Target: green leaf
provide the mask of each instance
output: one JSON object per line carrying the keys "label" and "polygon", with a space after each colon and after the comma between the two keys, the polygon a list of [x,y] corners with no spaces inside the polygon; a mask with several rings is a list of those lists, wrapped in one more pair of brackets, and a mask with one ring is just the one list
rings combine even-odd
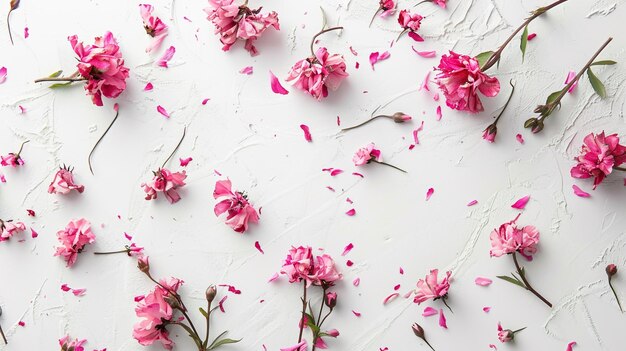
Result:
{"label": "green leaf", "polygon": [[485,64],[494,53],[493,51],[487,51],[479,54],[475,57],[481,67]]}
{"label": "green leaf", "polygon": [[69,85],[73,82],[67,82],[63,83],[56,83],[49,86],[50,89],[54,89],[64,87]]}
{"label": "green leaf", "polygon": [[551,93],[548,97],[546,101],[546,104],[550,104],[556,101],[557,97],[562,93],[562,90],[561,90],[559,91],[558,91]]}
{"label": "green leaf", "polygon": [[587,69],[587,72],[589,80],[594,90],[601,98],[605,98],[606,96],[606,90],[604,85],[599,79],[592,71],[591,69]]}
{"label": "green leaf", "polygon": [[57,71],[48,76],[48,78],[56,78],[60,76],[61,75],[63,71],[62,70],[58,70],[60,71]]}
{"label": "green leaf", "polygon": [[523,32],[521,36],[520,45],[520,49],[522,53],[522,62],[524,62],[526,49],[528,40],[528,25],[526,25]]}
{"label": "green leaf", "polygon": [[208,315],[206,311],[201,307],[200,306],[199,310],[202,315],[206,318],[208,317]]}
{"label": "green leaf", "polygon": [[612,60],[600,60],[602,61],[597,61],[592,63],[591,66],[602,65],[613,65],[617,64],[617,62]]}
{"label": "green leaf", "polygon": [[213,343],[208,347],[208,350],[212,350],[215,349],[220,346],[228,344],[232,344],[240,342],[242,339],[235,340],[233,339],[226,338]]}
{"label": "green leaf", "polygon": [[525,289],[526,288],[523,284],[523,283],[518,280],[517,279],[506,276],[497,276],[497,278],[504,280],[508,282],[519,286]]}

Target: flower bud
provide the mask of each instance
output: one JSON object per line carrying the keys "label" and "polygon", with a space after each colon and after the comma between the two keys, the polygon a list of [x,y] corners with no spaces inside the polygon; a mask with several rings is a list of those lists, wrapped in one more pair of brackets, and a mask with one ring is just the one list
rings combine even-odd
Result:
{"label": "flower bud", "polygon": [[177,309],[181,307],[180,303],[177,298],[171,295],[172,294],[166,294],[168,295],[164,296],[164,300],[174,309]]}
{"label": "flower bud", "polygon": [[412,329],[415,335],[420,338],[423,339],[425,339],[425,335],[424,330],[419,324],[415,323],[412,325]]}
{"label": "flower bud", "polygon": [[541,120],[537,120],[536,126],[535,124],[531,129],[531,132],[535,134],[540,132],[543,130],[544,126],[543,121]]}
{"label": "flower bud", "polygon": [[534,117],[525,121],[524,126],[526,128],[530,128],[534,127],[537,123],[538,122],[537,118],[534,118]]}
{"label": "flower bud", "polygon": [[403,123],[412,120],[412,117],[401,112],[397,112],[392,115],[392,119],[397,123]]}
{"label": "flower bud", "polygon": [[484,131],[482,137],[485,140],[491,143],[492,143],[496,140],[495,139],[497,132],[497,128],[495,124],[490,124]]}
{"label": "flower bud", "polygon": [[335,338],[339,336],[340,335],[339,331],[335,329],[331,329],[331,330],[326,331],[326,334],[331,337]]}
{"label": "flower bud", "polygon": [[337,294],[334,292],[328,292],[325,297],[325,302],[326,306],[332,309],[336,306],[337,300]]}
{"label": "flower bud", "polygon": [[138,257],[138,267],[140,271],[146,274],[148,274],[150,269],[149,260],[148,256]]}
{"label": "flower bud", "polygon": [[207,289],[205,293],[207,301],[210,303],[215,299],[217,292],[215,285],[210,285]]}
{"label": "flower bud", "polygon": [[606,268],[606,273],[609,278],[609,279],[616,274],[617,274],[617,268],[615,264],[608,264]]}
{"label": "flower bud", "polygon": [[498,336],[499,340],[503,343],[506,343],[514,340],[514,333],[513,331],[509,329],[505,329],[498,332]]}

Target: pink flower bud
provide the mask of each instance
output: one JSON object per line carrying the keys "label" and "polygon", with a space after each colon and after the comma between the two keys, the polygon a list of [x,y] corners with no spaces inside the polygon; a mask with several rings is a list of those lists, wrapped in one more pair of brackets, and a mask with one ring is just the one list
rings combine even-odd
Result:
{"label": "pink flower bud", "polygon": [[609,278],[612,278],[616,273],[617,275],[617,268],[615,264],[608,264],[606,268],[606,273]]}
{"label": "pink flower bud", "polygon": [[138,257],[138,267],[140,271],[146,274],[148,274],[150,269],[149,261],[149,257],[148,256]]}
{"label": "pink flower bud", "polygon": [[399,123],[403,123],[412,120],[412,117],[401,112],[397,112],[392,115],[394,122]]}
{"label": "pink flower bud", "polygon": [[415,335],[420,338],[423,339],[425,339],[425,335],[424,330],[419,324],[415,323],[412,325],[412,329]]}
{"label": "pink flower bud", "polygon": [[208,287],[205,294],[206,296],[207,301],[210,303],[215,299],[217,293],[215,285],[212,285]]}
{"label": "pink flower bud", "polygon": [[331,309],[332,309],[336,306],[337,300],[337,294],[333,292],[328,292],[325,297],[325,304]]}
{"label": "pink flower bud", "polygon": [[495,124],[490,124],[484,131],[484,132],[482,136],[483,139],[491,143],[492,143],[496,140],[495,139],[497,132],[497,128]]}

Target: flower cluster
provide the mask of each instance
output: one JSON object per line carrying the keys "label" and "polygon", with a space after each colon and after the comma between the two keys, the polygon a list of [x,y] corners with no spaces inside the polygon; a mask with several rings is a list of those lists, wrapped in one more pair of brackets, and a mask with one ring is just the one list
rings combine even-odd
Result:
{"label": "flower cluster", "polygon": [[215,25],[216,29],[215,33],[220,35],[220,40],[223,45],[223,50],[228,51],[233,44],[238,40],[245,40],[244,48],[253,56],[259,54],[253,43],[269,28],[273,26],[276,30],[280,30],[277,12],[273,12],[266,14],[260,14],[261,8],[253,10],[245,5],[234,4],[234,0],[209,0],[210,6],[204,10],[208,15],[208,19]]}
{"label": "flower cluster", "polygon": [[74,265],[77,259],[78,254],[82,252],[87,244],[93,243],[96,239],[95,235],[92,231],[90,222],[83,218],[77,220],[73,220],[69,222],[66,228],[57,232],[58,241],[62,244],[56,250],[55,256],[61,256],[67,262],[67,266],[70,267]]}
{"label": "flower cluster", "polygon": [[515,224],[519,216],[511,221],[500,225],[499,228],[493,230],[490,236],[491,245],[490,254],[491,257],[499,257],[506,254],[511,254],[517,252],[529,260],[532,260],[532,255],[536,253],[540,235],[537,229],[533,225],[528,225],[520,228]]}
{"label": "flower cluster", "polygon": [[614,169],[625,170],[619,166],[626,162],[626,146],[619,144],[619,138],[616,133],[606,136],[604,131],[598,134],[591,133],[584,138],[584,143],[581,149],[580,155],[574,159],[579,163],[570,170],[571,177],[585,179],[593,177],[594,179],[593,188],[595,189]]}
{"label": "flower cluster", "polygon": [[140,14],[147,34],[153,38],[152,43],[146,48],[146,52],[151,52],[159,49],[163,41],[168,34],[168,28],[166,24],[158,17],[151,15],[154,9],[152,5],[146,4],[139,4]]}
{"label": "flower cluster", "polygon": [[226,224],[232,228],[235,232],[244,233],[248,228],[248,222],[258,223],[259,219],[259,216],[256,210],[248,200],[246,195],[241,192],[232,190],[232,185],[230,180],[223,180],[216,182],[213,194],[214,199],[223,199],[215,205],[214,210],[215,215],[219,216],[227,212]]}
{"label": "flower cluster", "polygon": [[161,168],[158,170],[153,172],[153,177],[149,182],[143,183],[141,185],[146,194],[145,200],[149,200],[156,199],[159,192],[163,194],[171,204],[178,202],[181,198],[178,192],[178,188],[185,186],[186,171],[178,172],[172,172],[165,168]]}
{"label": "flower cluster", "polygon": [[73,189],[80,193],[84,192],[84,186],[76,184],[73,177],[73,170],[68,167],[64,166],[57,171],[53,180],[48,188],[48,193],[53,194],[60,194],[65,195],[69,194]]}
{"label": "flower cluster", "polygon": [[9,240],[10,238],[19,233],[26,230],[26,226],[23,222],[5,221],[0,220],[0,242]]}
{"label": "flower cluster", "polygon": [[319,47],[313,56],[299,61],[293,66],[288,74],[287,81],[292,81],[295,87],[308,93],[319,101],[328,96],[328,90],[334,91],[338,89],[345,78],[350,75],[346,72],[346,63],[342,55],[336,54],[330,54],[325,47]]}

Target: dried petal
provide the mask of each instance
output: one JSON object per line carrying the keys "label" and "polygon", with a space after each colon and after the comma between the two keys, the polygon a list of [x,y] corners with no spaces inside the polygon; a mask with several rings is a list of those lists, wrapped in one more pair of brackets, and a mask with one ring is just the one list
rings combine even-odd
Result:
{"label": "dried petal", "polygon": [[586,198],[591,196],[590,194],[584,191],[579,187],[576,185],[572,185],[573,190],[575,194],[576,195],[580,197],[584,197]]}
{"label": "dried petal", "polygon": [[528,195],[526,196],[525,196],[516,201],[511,207],[517,209],[524,209],[528,202],[530,198],[530,196]]}
{"label": "dried petal", "polygon": [[287,95],[289,92],[283,87],[278,79],[273,73],[270,69],[269,73],[270,73],[271,88],[274,93],[283,95]]}

